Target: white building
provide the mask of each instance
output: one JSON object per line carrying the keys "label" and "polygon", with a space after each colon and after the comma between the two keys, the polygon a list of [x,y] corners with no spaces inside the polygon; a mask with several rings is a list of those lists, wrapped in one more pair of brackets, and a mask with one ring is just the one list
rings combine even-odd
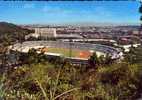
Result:
{"label": "white building", "polygon": [[35,34],[42,37],[56,37],[57,36],[56,31],[56,29],[54,28],[35,28]]}

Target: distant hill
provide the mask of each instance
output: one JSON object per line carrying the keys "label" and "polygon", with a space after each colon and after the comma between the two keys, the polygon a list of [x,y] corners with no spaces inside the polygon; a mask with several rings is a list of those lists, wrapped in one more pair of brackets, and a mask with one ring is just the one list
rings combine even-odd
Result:
{"label": "distant hill", "polygon": [[24,32],[25,30],[25,32],[29,30],[25,29],[24,29],[14,24],[5,22],[0,22],[0,33],[9,33],[20,32]]}
{"label": "distant hill", "polygon": [[23,39],[24,41],[24,37],[25,35],[30,33],[31,31],[30,30],[21,28],[21,27],[11,23],[4,22],[0,22],[0,42],[2,42],[6,36],[7,37],[8,37],[10,41],[10,38],[12,42],[13,40],[13,42],[17,40]]}
{"label": "distant hill", "polygon": [[139,30],[141,26],[139,25],[129,25],[125,26],[116,26],[115,28],[125,29],[138,30]]}

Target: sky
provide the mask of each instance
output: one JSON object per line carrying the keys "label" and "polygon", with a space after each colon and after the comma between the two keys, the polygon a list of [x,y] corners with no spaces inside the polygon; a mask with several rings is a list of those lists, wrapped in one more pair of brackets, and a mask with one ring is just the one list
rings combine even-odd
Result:
{"label": "sky", "polygon": [[27,1],[0,1],[0,21],[4,21],[13,23],[18,24],[74,24],[78,23],[83,24],[92,24],[103,23],[128,24],[135,24],[139,23],[139,21],[140,15],[138,11],[140,4],[138,1],[39,1],[31,1],[33,2]]}

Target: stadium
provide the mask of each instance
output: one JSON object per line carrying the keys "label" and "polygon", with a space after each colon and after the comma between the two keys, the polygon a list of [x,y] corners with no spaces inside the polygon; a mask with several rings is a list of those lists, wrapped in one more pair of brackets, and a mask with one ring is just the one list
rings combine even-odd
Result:
{"label": "stadium", "polygon": [[68,59],[81,60],[88,60],[94,51],[95,53],[96,51],[97,56],[102,56],[100,55],[106,56],[106,54],[109,54],[110,55],[112,59],[119,59],[121,56],[122,51],[121,53],[121,51],[115,48],[108,46],[97,44],[84,43],[70,42],[54,41],[26,41],[21,44],[21,43],[14,44],[12,48],[11,49],[11,50],[21,52],[26,53],[32,48],[36,49],[38,53],[43,52],[47,55],[50,56],[60,56],[64,57]]}

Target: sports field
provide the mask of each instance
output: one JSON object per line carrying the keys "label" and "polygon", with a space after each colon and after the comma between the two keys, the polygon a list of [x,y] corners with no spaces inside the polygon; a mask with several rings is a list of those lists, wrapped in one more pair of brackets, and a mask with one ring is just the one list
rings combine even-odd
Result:
{"label": "sports field", "polygon": [[40,51],[51,53],[57,53],[61,54],[65,57],[72,57],[83,58],[87,59],[93,54],[89,51],[82,50],[72,49],[73,50],[62,48],[48,47],[43,47],[45,48],[41,48]]}

